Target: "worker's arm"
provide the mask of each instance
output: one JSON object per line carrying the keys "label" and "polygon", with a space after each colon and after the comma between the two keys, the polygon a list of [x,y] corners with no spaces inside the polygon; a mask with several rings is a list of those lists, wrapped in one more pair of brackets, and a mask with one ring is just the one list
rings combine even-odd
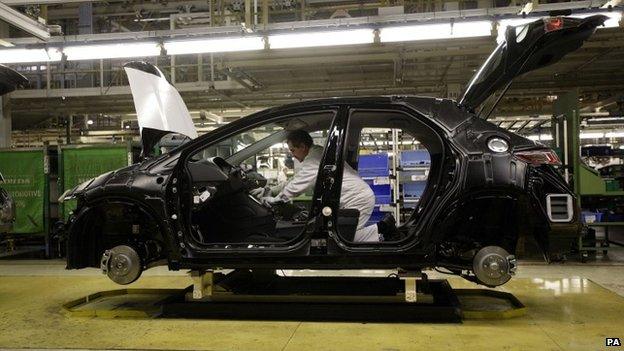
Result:
{"label": "worker's arm", "polygon": [[304,193],[307,189],[315,184],[318,173],[319,163],[312,160],[308,162],[304,161],[301,165],[301,167],[291,180],[286,184],[277,197],[286,198],[290,200]]}

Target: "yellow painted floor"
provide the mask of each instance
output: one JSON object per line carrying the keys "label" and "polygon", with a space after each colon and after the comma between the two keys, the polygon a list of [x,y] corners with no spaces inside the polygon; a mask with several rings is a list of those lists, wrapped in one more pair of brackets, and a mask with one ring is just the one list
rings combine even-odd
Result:
{"label": "yellow painted floor", "polygon": [[[61,305],[67,301],[99,291],[120,288],[102,275],[14,276],[0,274],[0,348],[93,349],[292,350],[457,350],[605,350],[605,337],[618,337],[624,341],[624,298],[584,278],[515,278],[502,289],[516,295],[528,308],[526,316],[508,320],[466,321],[462,324],[407,324],[232,321],[151,319],[147,320],[82,318],[65,316],[61,311]],[[129,287],[136,288],[179,288],[187,286],[191,280],[181,275],[165,276],[147,275]],[[461,279],[453,278],[449,280],[454,287],[476,287]]]}

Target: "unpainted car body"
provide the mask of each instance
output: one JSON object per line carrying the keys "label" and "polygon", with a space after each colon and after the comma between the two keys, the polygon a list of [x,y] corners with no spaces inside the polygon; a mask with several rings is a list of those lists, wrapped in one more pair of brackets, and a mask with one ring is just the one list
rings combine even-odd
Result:
{"label": "unpainted car body", "polygon": [[[548,238],[560,234],[575,236],[580,230],[579,214],[574,195],[555,167],[560,163],[554,152],[540,144],[498,127],[477,116],[479,108],[495,90],[505,89],[515,76],[557,61],[566,53],[577,49],[605,19],[602,15],[581,20],[568,18],[538,21],[521,28],[507,30],[507,41],[501,44],[475,76],[460,101],[410,96],[341,98],[302,102],[261,111],[212,131],[165,154],[119,170],[107,173],[84,183],[64,194],[63,199],[78,198],[78,207],[68,223],[67,268],[101,267],[116,283],[127,284],[137,279],[143,269],[164,263],[172,270],[229,268],[262,269],[361,269],[367,268],[416,270],[428,267],[441,267],[483,285],[494,286],[507,283],[515,269],[514,250],[520,233],[534,236],[546,256],[550,255]],[[343,165],[348,162],[357,168],[357,147],[348,141],[358,130],[355,115],[363,113],[387,118],[369,118],[371,125],[411,128],[431,146],[431,168],[426,189],[411,218],[398,229],[405,235],[401,240],[379,243],[357,243],[352,241],[354,213],[339,208]],[[329,114],[328,135],[307,220],[289,224],[293,234],[284,238],[277,234],[287,232],[276,217],[275,210],[262,205],[248,194],[249,190],[263,185],[263,179],[236,166],[249,154],[205,158],[197,157],[199,151],[241,131],[271,121],[282,124],[287,131],[294,124],[307,126],[312,131],[318,114]],[[177,105],[177,116],[150,115],[150,124],[141,129],[145,150],[150,150],[165,130],[158,130],[159,118],[181,118],[186,109]],[[147,63],[131,63],[127,68],[143,82],[164,80],[162,73]],[[181,127],[172,131],[188,135],[189,125],[170,123]],[[166,86],[168,100],[179,102],[179,97]],[[144,92],[135,85],[132,90],[135,98]],[[150,100],[143,95],[138,101]]]}

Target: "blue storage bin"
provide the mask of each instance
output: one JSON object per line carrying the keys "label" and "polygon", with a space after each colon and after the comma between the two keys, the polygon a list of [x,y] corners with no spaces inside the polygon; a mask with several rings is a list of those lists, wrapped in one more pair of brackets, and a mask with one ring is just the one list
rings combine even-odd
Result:
{"label": "blue storage bin", "polygon": [[390,204],[392,200],[392,190],[390,184],[379,184],[375,185],[373,180],[366,179],[365,181],[373,191],[375,198],[375,205],[386,204]]}
{"label": "blue storage bin", "polygon": [[582,211],[581,215],[583,223],[587,223],[602,222],[602,219],[603,213],[600,212]]}
{"label": "blue storage bin", "polygon": [[420,198],[422,195],[426,187],[427,182],[425,181],[418,181],[414,182],[408,182],[403,184],[403,194],[404,198]]}
{"label": "blue storage bin", "polygon": [[363,155],[359,155],[358,166],[358,174],[362,177],[387,177],[389,174],[389,162],[387,153],[379,153],[381,154]]}
{"label": "blue storage bin", "polygon": [[384,212],[378,211],[377,207],[372,213],[370,218],[369,219],[366,224],[366,226],[372,225],[378,223],[386,214],[386,212]]}
{"label": "blue storage bin", "polygon": [[421,165],[427,165],[431,164],[431,160],[430,155],[427,150],[413,150],[411,151],[402,151],[400,154],[400,158],[399,163],[401,167],[411,167]]}
{"label": "blue storage bin", "polygon": [[624,222],[624,214],[621,214],[617,213],[619,214],[608,214],[606,220],[609,222]]}

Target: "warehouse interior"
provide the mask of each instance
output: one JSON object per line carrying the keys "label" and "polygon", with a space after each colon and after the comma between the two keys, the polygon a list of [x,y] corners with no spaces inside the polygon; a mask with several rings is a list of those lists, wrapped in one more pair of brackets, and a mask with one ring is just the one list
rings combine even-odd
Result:
{"label": "warehouse interior", "polygon": [[[622,345],[624,341],[624,54],[623,0],[560,1],[556,0],[122,0],[0,0],[0,63],[25,78],[0,100],[0,349],[311,350],[517,349],[582,350]],[[326,268],[308,262],[242,269],[246,256],[223,259],[240,268],[219,270],[200,260],[189,269],[173,260],[145,263],[134,279],[114,278],[111,274],[114,253],[70,241],[70,226],[97,234],[130,216],[124,207],[107,206],[98,220],[82,224],[76,217],[86,207],[73,194],[117,170],[159,161],[190,144],[221,137],[188,156],[188,169],[202,159],[222,158],[240,167],[242,176],[256,174],[266,183],[264,196],[298,176],[300,161],[286,132],[304,128],[314,144],[335,152],[372,191],[375,203],[366,225],[378,225],[390,216],[398,229],[410,227],[442,186],[433,182],[453,172],[444,167],[446,141],[435,136],[442,123],[404,122],[410,96],[459,101],[497,49],[523,43],[519,28],[543,18],[546,34],[570,18],[580,21],[596,15],[605,16],[593,34],[557,63],[522,74],[474,113],[491,129],[525,137],[540,148],[553,149],[557,175],[569,189],[569,220],[581,228],[572,235],[549,234],[545,239],[523,230],[529,217],[507,223],[520,232],[511,252],[505,252],[513,278],[506,285],[465,280],[451,269],[422,264],[418,270],[388,269],[382,258],[369,266],[338,259]],[[311,188],[291,199],[289,208],[268,211],[281,219],[289,217],[299,226],[277,226],[280,236],[270,245],[250,243],[248,234],[263,225],[229,222],[228,212],[238,212],[236,198],[215,202],[210,186],[196,180],[191,191],[189,226],[198,245],[226,250],[240,246],[255,249],[285,246],[308,230],[320,192]],[[140,104],[131,68],[148,67],[169,100],[158,100],[160,115],[190,116],[185,127],[173,126],[149,145],[142,115],[152,107]],[[395,97],[402,110],[371,113],[364,109],[352,111],[342,130],[331,99],[344,98],[370,106],[382,105],[378,97]],[[480,223],[465,222],[465,230],[488,232],[501,218],[495,207],[474,209]],[[323,111],[293,120],[263,119],[281,108],[304,108],[322,100]],[[265,291],[241,295],[234,286],[238,279],[261,280],[269,270],[274,283]],[[375,300],[363,290],[381,291],[398,283],[400,305],[386,296]],[[139,221],[128,226],[137,237],[157,222]],[[91,249],[92,264],[77,265],[79,252]],[[452,292],[451,309],[444,305],[436,289]],[[342,288],[319,297],[314,294],[335,283]],[[161,202],[171,204],[177,191],[173,186]],[[145,245],[144,251],[162,256],[161,249]],[[0,90],[4,91],[7,77],[0,69]],[[166,109],[179,98],[184,109]],[[354,223],[353,232],[345,243],[358,241]],[[340,216],[324,206],[322,216]],[[316,167],[320,176],[336,169]],[[465,131],[459,128],[448,138],[459,138]],[[518,42],[505,44],[512,31]],[[158,195],[145,193],[146,203]],[[220,237],[210,232],[223,226]],[[206,200],[214,203],[197,211]],[[176,213],[164,219],[175,223]],[[475,161],[475,151],[465,159]]]}

